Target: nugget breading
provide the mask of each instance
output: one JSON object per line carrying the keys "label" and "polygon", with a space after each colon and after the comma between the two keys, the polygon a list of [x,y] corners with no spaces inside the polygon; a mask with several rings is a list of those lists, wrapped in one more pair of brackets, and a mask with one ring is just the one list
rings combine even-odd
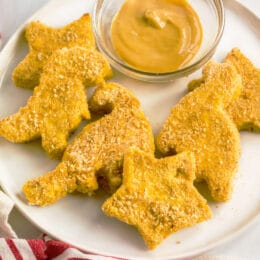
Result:
{"label": "nugget breading", "polygon": [[192,91],[197,88],[201,86],[201,85],[205,83],[204,80],[203,76],[202,78],[195,79],[189,82],[188,87],[188,91]]}
{"label": "nugget breading", "polygon": [[[238,48],[234,48],[226,57],[225,62],[233,65],[242,78],[242,88],[241,95],[227,106],[226,110],[229,115],[237,126],[239,130],[248,130],[258,132],[260,131],[260,70],[254,66],[250,60],[245,56],[241,52]],[[203,77],[200,79],[194,80],[189,83],[188,87],[190,91],[191,91],[200,86],[204,81]]]}
{"label": "nugget breading", "polygon": [[34,90],[33,96],[29,98],[26,106],[21,108],[16,114],[6,117],[0,121],[0,135],[10,141],[18,143],[30,141],[42,137],[42,146],[52,158],[60,158],[67,145],[67,140],[70,133],[79,125],[83,118],[87,119],[90,118],[85,90],[86,86],[98,84],[104,81],[104,77],[110,76],[111,72],[110,66],[106,60],[100,53],[93,49],[88,49],[81,47],[74,47],[69,49],[64,48],[55,52],[51,57],[45,67],[38,86]]}
{"label": "nugget breading", "polygon": [[172,233],[184,228],[205,220],[211,217],[211,212],[206,201],[193,186],[193,181],[195,178],[195,159],[192,153],[188,152],[181,153],[175,156],[168,157],[161,159],[155,159],[152,155],[135,148],[131,148],[125,156],[124,163],[123,182],[120,188],[103,204],[102,208],[105,214],[109,216],[114,217],[128,224],[135,226],[142,236],[148,248],[153,249],[161,243],[163,239]]}
{"label": "nugget breading", "polygon": [[149,122],[142,111],[138,100],[126,89],[114,83],[110,83],[96,89],[90,101],[90,107],[93,112],[106,114],[96,121],[88,124],[67,148],[65,152],[61,163],[55,170],[35,179],[29,181],[24,185],[23,190],[28,200],[31,204],[43,206],[53,203],[65,195],[74,191],[74,190],[91,195],[100,185],[109,192],[113,192],[120,186],[122,177],[122,167],[124,154],[128,148],[135,146],[150,154],[154,154],[154,142],[152,130]]}
{"label": "nugget breading", "polygon": [[212,197],[218,201],[225,201],[229,199],[232,191],[232,180],[237,170],[240,153],[240,140],[238,130],[230,118],[225,111],[225,107],[238,96],[241,88],[241,80],[234,67],[228,64],[220,64],[209,62],[203,70],[205,82],[201,87],[196,89],[181,99],[181,101],[172,109],[171,113],[158,136],[157,139],[158,148],[162,153],[167,154],[174,152],[192,151],[195,155],[196,161],[196,176],[197,180],[205,180],[209,187]]}
{"label": "nugget breading", "polygon": [[260,132],[260,69],[256,68],[248,58],[242,54],[238,48],[234,48],[226,57],[225,62],[234,65],[237,71],[241,76],[243,85],[241,94],[238,99],[234,100],[227,108],[227,111],[237,126],[241,130],[251,130],[255,131]]}
{"label": "nugget breading", "polygon": [[38,85],[41,74],[44,66],[53,52],[64,47],[70,48],[76,46],[81,46],[87,48],[95,48],[95,42],[91,24],[91,19],[89,14],[84,14],[81,18],[59,29],[50,27],[37,21],[30,23],[26,29],[26,38],[29,44],[29,54],[25,58],[15,69],[13,73],[13,80],[16,86],[26,88],[32,88]]}

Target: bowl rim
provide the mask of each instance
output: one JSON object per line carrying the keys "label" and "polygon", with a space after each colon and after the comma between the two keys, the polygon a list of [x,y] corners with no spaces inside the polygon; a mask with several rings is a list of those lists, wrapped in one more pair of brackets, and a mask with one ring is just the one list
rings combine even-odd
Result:
{"label": "bowl rim", "polygon": [[225,11],[223,3],[223,0],[212,0],[213,5],[217,14],[218,22],[218,31],[214,41],[207,52],[195,62],[192,63],[187,66],[171,72],[161,73],[146,72],[135,68],[123,62],[114,55],[113,55],[103,46],[102,42],[101,37],[98,32],[98,8],[103,5],[104,0],[97,0],[93,7],[93,24],[94,34],[96,39],[96,43],[98,48],[107,58],[111,64],[113,66],[120,71],[125,74],[127,72],[132,74],[127,74],[129,76],[136,79],[154,82],[155,81],[167,81],[176,79],[186,75],[190,74],[203,66],[214,54],[223,34],[225,25]]}

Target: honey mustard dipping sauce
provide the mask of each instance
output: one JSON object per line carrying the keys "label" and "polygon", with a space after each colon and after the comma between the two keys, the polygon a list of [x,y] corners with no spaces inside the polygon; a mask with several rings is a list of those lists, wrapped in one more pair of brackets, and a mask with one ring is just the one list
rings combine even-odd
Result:
{"label": "honey mustard dipping sauce", "polygon": [[134,68],[145,72],[156,73],[163,73],[172,72],[186,65],[195,55],[198,51],[202,42],[203,33],[201,24],[197,14],[187,0],[126,0],[112,22],[111,31],[112,44],[118,56],[127,63]]}

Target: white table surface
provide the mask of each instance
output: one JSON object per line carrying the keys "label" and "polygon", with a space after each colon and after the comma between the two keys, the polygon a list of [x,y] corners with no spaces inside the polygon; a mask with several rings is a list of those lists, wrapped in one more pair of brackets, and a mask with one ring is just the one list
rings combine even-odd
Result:
{"label": "white table surface", "polygon": [[[3,36],[3,45],[7,42],[8,38],[13,34],[17,27],[39,8],[45,4],[48,0],[0,0],[0,31]],[[260,223],[258,222],[250,227],[238,237],[234,240],[208,253],[209,255],[223,256],[223,259],[231,259],[260,260]],[[10,222],[17,234],[21,238],[36,238],[40,236],[41,232],[23,217],[17,209],[14,209],[10,216]],[[260,15],[260,1],[254,0],[241,0],[245,6],[252,9],[259,18]]]}

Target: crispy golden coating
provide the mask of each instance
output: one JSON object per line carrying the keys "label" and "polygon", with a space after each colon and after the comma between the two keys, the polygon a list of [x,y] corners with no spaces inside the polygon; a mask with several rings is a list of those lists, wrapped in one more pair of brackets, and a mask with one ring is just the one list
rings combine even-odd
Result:
{"label": "crispy golden coating", "polygon": [[241,130],[252,130],[260,133],[260,69],[256,68],[248,58],[242,54],[238,48],[234,48],[226,57],[225,62],[229,63],[235,66],[237,72],[241,75],[242,81],[243,86],[241,94],[238,99],[234,100],[227,108],[227,111],[237,126]]}
{"label": "crispy golden coating", "polygon": [[205,82],[201,87],[196,89],[181,99],[181,100],[172,110],[169,116],[157,138],[158,149],[163,153],[168,154],[174,152],[192,151],[195,155],[196,161],[196,176],[197,180],[205,180],[209,187],[212,197],[218,201],[225,201],[229,199],[232,191],[232,180],[237,169],[240,153],[240,140],[238,130],[224,109],[238,95],[241,88],[241,80],[234,67],[228,64],[218,64],[211,62],[204,67],[203,72]]}
{"label": "crispy golden coating", "polygon": [[124,161],[123,183],[119,189],[103,204],[102,208],[105,214],[109,216],[114,217],[128,224],[135,226],[143,237],[148,248],[152,249],[159,245],[168,235],[183,228],[188,227],[205,220],[211,217],[211,213],[206,201],[193,186],[193,181],[195,178],[195,159],[192,153],[188,152],[181,153],[175,156],[168,157],[161,159],[156,159],[151,155],[144,152],[136,148],[132,148],[126,153]]}
{"label": "crispy golden coating", "polygon": [[188,87],[188,91],[192,91],[197,88],[201,86],[201,85],[205,83],[204,80],[203,76],[202,78],[195,79],[189,82]]}
{"label": "crispy golden coating", "polygon": [[122,177],[122,167],[124,154],[129,147],[136,146],[150,154],[154,154],[154,142],[152,130],[149,122],[142,111],[138,100],[126,89],[114,83],[110,83],[96,89],[90,101],[90,107],[93,112],[106,114],[96,121],[88,124],[67,148],[64,154],[62,162],[55,170],[40,177],[29,181],[24,185],[23,190],[28,200],[31,204],[43,206],[54,202],[67,194],[76,190],[91,195],[94,191],[98,189],[99,184],[109,192],[113,192],[120,186]]}
{"label": "crispy golden coating", "polygon": [[[245,56],[241,52],[238,48],[234,48],[227,56],[225,60],[226,63],[232,64],[240,75],[242,80],[242,86],[241,95],[236,99],[229,104],[226,109],[228,114],[232,119],[237,126],[239,130],[246,130],[258,132],[260,131],[260,70],[254,66],[250,60]],[[189,83],[188,88],[191,91],[200,86],[204,81],[203,77],[200,79],[194,80]]]}
{"label": "crispy golden coating", "polygon": [[81,47],[74,47],[69,49],[64,48],[55,52],[51,57],[45,67],[38,86],[34,90],[34,94],[28,101],[26,106],[21,108],[16,114],[6,117],[0,121],[0,135],[10,141],[19,143],[26,142],[42,137],[42,143],[43,147],[52,158],[60,158],[67,145],[67,140],[70,133],[79,125],[83,118],[87,119],[90,118],[85,90],[86,86],[98,84],[104,81],[104,77],[111,75],[111,70],[108,63],[102,55],[94,49],[88,49]]}
{"label": "crispy golden coating", "polygon": [[26,38],[29,44],[29,53],[21,63],[16,68],[13,73],[13,80],[16,86],[26,88],[32,88],[38,85],[43,68],[46,63],[53,52],[64,47],[70,48],[76,46],[82,46],[86,48],[95,48],[95,42],[92,30],[90,14],[84,14],[81,18],[59,29],[46,26],[40,22],[31,22],[26,29]]}

